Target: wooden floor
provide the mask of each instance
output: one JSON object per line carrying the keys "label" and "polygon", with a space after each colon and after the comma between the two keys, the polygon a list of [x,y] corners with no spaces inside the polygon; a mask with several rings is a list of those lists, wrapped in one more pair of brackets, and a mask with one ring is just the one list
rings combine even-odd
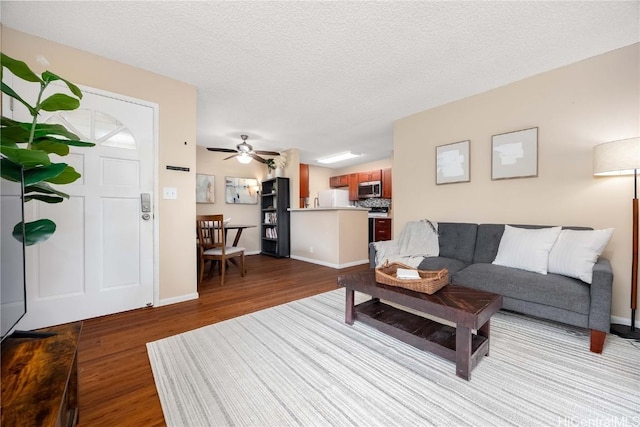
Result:
{"label": "wooden floor", "polygon": [[367,269],[368,264],[339,270],[289,259],[280,259],[259,255],[246,257],[247,275],[243,278],[233,265],[227,271],[224,288],[220,286],[218,275],[199,288],[199,299],[157,308],[146,308],[84,321],[79,347],[79,398],[81,426],[161,426],[165,424],[146,349],[146,343],[255,311],[336,289],[336,279],[339,274]]}

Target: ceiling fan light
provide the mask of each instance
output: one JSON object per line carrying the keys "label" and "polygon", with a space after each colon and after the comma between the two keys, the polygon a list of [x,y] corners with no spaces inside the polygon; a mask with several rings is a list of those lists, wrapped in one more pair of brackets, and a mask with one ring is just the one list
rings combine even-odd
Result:
{"label": "ceiling fan light", "polygon": [[252,160],[251,156],[250,156],[246,153],[242,152],[238,157],[237,155],[237,160],[242,164],[249,164]]}
{"label": "ceiling fan light", "polygon": [[318,163],[328,164],[337,162],[350,159],[353,158],[358,157],[362,154],[360,154],[349,152],[345,152],[322,158],[317,160]]}

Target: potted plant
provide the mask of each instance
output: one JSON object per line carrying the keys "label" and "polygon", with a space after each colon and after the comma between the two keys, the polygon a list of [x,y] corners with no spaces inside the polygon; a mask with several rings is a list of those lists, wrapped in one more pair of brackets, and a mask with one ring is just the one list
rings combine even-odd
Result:
{"label": "potted plant", "polygon": [[276,168],[275,161],[273,158],[270,158],[265,161],[268,171],[267,179],[268,178],[272,178],[273,176],[273,172]]}
{"label": "potted plant", "polygon": [[[59,124],[38,123],[38,116],[41,111],[51,112],[78,109],[83,94],[77,86],[47,70],[38,76],[23,62],[12,58],[0,52],[0,80],[6,68],[19,79],[39,84],[40,88],[37,99],[33,105],[25,100],[2,80],[1,91],[25,106],[33,119],[29,122],[19,122],[3,115],[1,119],[0,166],[0,174],[3,179],[18,182],[24,179],[24,202],[35,200],[47,203],[59,203],[70,196],[50,184],[70,184],[82,176],[71,166],[62,162],[56,163],[51,161],[49,154],[68,155],[70,146],[89,147],[96,144],[80,140],[78,136]],[[25,245],[32,245],[45,241],[55,233],[56,225],[49,219],[39,219],[25,224]],[[55,93],[43,99],[43,93],[51,83],[57,81],[62,81],[72,94]],[[22,224],[16,224],[13,235],[21,241],[22,235],[19,231]]]}
{"label": "potted plant", "polygon": [[287,162],[287,157],[286,153],[279,153],[281,154],[273,159],[275,167],[275,175],[278,176],[282,176],[285,167]]}

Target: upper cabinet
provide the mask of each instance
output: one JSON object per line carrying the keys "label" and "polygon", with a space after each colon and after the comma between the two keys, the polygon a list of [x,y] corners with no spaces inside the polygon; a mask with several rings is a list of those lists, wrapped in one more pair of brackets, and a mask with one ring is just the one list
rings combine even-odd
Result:
{"label": "upper cabinet", "polygon": [[303,208],[305,207],[305,199],[310,197],[309,174],[309,165],[307,164],[300,163],[299,167],[300,177],[300,195],[299,193],[300,201],[300,207]]}
{"label": "upper cabinet", "polygon": [[373,170],[375,171],[361,172],[359,174],[359,182],[381,181],[381,170]]}
{"label": "upper cabinet", "polygon": [[358,184],[359,184],[358,180],[359,176],[358,173],[354,173],[349,175],[349,187],[348,185],[349,193],[349,200],[351,201],[355,201],[359,200],[358,191]]}
{"label": "upper cabinet", "polygon": [[385,168],[387,169],[382,169],[381,173],[382,177],[381,181],[382,189],[382,198],[387,199],[392,199],[392,168]]}
{"label": "upper cabinet", "polygon": [[336,188],[345,187],[349,186],[349,175],[341,175],[339,176],[334,176],[330,177],[330,187],[332,188]]}
{"label": "upper cabinet", "polygon": [[329,178],[331,188],[337,188],[348,187],[349,191],[349,200],[354,201],[359,200],[358,193],[358,184],[366,182],[377,181],[381,181],[381,198],[392,199],[392,169],[390,168],[379,170],[375,170],[364,172],[358,172],[346,175],[333,176]]}

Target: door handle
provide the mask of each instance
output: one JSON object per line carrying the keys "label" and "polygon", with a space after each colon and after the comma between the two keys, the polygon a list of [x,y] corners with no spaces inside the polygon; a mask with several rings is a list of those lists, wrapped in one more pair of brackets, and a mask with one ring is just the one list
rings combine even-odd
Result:
{"label": "door handle", "polygon": [[142,219],[146,221],[148,221],[150,218],[150,214],[146,213],[145,212],[142,216]]}
{"label": "door handle", "polygon": [[151,211],[151,203],[150,194],[148,193],[141,193],[140,197],[141,199],[141,212],[146,213],[152,212]]}

